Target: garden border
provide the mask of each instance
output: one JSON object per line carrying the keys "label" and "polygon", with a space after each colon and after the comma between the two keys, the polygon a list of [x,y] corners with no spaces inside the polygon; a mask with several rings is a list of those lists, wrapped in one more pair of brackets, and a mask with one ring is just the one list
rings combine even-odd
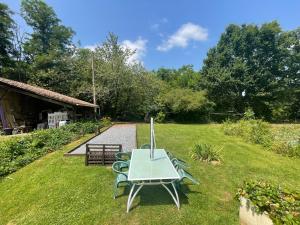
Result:
{"label": "garden border", "polygon": [[68,157],[71,156],[86,156],[82,154],[69,154],[75,149],[83,145],[84,145],[92,139],[104,132],[110,128],[114,125],[115,125],[115,123],[111,123],[110,125],[106,127],[101,131],[101,130],[100,128],[100,132],[94,135],[90,138],[84,142],[77,146],[76,146],[70,150],[66,153],[64,153],[64,156]]}

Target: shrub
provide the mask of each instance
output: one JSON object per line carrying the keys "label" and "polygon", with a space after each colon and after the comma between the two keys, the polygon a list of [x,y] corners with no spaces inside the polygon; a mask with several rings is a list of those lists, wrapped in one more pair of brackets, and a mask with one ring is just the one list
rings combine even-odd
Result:
{"label": "shrub", "polygon": [[0,176],[3,176],[13,172],[26,165],[49,152],[57,150],[66,144],[76,139],[82,135],[88,133],[93,133],[97,130],[99,126],[101,127],[105,124],[106,127],[110,122],[107,118],[99,122],[78,122],[66,125],[60,128],[54,129],[41,130],[35,131],[28,135],[21,137],[17,137],[13,139],[6,139],[0,143]]}
{"label": "shrub", "polygon": [[223,124],[222,128],[224,133],[224,134],[232,136],[241,136],[241,134],[243,131],[242,126],[240,126],[240,123],[235,123],[230,120],[226,120]]}
{"label": "shrub", "polygon": [[258,144],[262,144],[264,146],[268,146],[270,145],[272,140],[272,136],[270,128],[270,124],[261,120],[250,120],[246,122],[244,122],[243,126],[248,127],[245,129],[249,129],[249,133],[245,134],[246,140],[252,143]]}
{"label": "shrub", "polygon": [[243,117],[244,120],[254,120],[255,118],[255,114],[253,110],[251,109],[253,108],[250,108],[246,109],[246,110]]}
{"label": "shrub", "polygon": [[156,115],[155,120],[155,121],[159,123],[163,123],[165,120],[166,114],[163,112],[161,111]]}
{"label": "shrub", "polygon": [[285,126],[283,127],[279,127],[278,129],[274,129],[273,133],[274,139],[273,143],[270,147],[270,149],[280,154],[286,155],[289,156],[293,156],[300,157],[300,130],[298,129],[294,126]]}
{"label": "shrub", "polygon": [[224,122],[222,127],[224,134],[229,135],[242,137],[245,141],[256,144],[260,144],[268,149],[280,154],[292,157],[300,157],[300,131],[297,127],[293,126],[288,126],[280,127],[276,129],[272,129],[270,124],[261,120],[248,119],[248,120],[243,119],[235,123],[228,120]]}
{"label": "shrub", "polygon": [[216,148],[215,146],[208,144],[196,144],[190,154],[192,159],[196,160],[200,160],[209,162],[214,161],[220,161],[221,159],[221,152],[222,148]]}
{"label": "shrub", "polygon": [[299,145],[297,146],[290,145],[288,142],[282,141],[274,141],[270,147],[270,151],[271,150],[279,154],[280,154],[292,157],[294,156],[296,157],[300,157],[300,147]]}
{"label": "shrub", "polygon": [[224,134],[229,135],[242,137],[245,140],[252,143],[257,144],[261,144],[265,146],[269,146],[270,145],[272,140],[272,136],[270,127],[269,123],[259,120],[250,119],[248,120],[243,119],[235,123],[234,123],[230,121],[225,121],[223,124],[223,128]]}
{"label": "shrub", "polygon": [[243,197],[251,201],[254,206],[256,211],[260,213],[267,212],[275,224],[285,224],[287,225],[300,224],[300,215],[299,211],[300,205],[300,194],[295,192],[291,192],[283,189],[279,186],[271,184],[266,182],[260,181],[251,181],[249,182],[245,182],[243,186],[239,188],[236,197],[238,198]]}
{"label": "shrub", "polygon": [[195,91],[190,89],[176,88],[172,88],[167,91],[161,92],[156,100],[159,107],[162,111],[168,112],[168,119],[174,119],[178,121],[199,121],[203,122],[208,120],[209,111],[211,113],[214,103],[209,100],[205,91]]}
{"label": "shrub", "polygon": [[100,121],[100,128],[109,126],[111,123],[111,118],[109,117],[103,117]]}

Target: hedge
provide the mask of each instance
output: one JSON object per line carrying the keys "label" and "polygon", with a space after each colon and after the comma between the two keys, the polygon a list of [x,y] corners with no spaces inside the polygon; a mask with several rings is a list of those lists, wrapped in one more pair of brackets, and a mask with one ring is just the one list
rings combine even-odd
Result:
{"label": "hedge", "polygon": [[14,172],[44,155],[50,152],[56,151],[63,146],[77,139],[81,136],[88,133],[94,133],[98,129],[105,126],[108,126],[110,122],[107,118],[98,122],[78,122],[66,125],[60,128],[43,130],[34,131],[28,135],[19,137],[12,138],[5,140],[0,143],[0,178]]}

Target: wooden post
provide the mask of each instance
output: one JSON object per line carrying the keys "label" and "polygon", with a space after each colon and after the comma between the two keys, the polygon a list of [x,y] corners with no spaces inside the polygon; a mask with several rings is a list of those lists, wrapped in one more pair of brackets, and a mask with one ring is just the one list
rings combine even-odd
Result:
{"label": "wooden post", "polygon": [[[92,50],[92,81],[93,97],[93,102],[95,106],[96,104],[96,100],[95,85],[95,78],[94,63],[94,53]],[[97,108],[95,107],[94,107],[94,115],[96,121]]]}
{"label": "wooden post", "polygon": [[102,163],[104,166],[105,162],[105,143],[103,146],[103,150]]}
{"label": "wooden post", "polygon": [[86,156],[85,163],[87,167],[88,164],[88,144],[86,144]]}

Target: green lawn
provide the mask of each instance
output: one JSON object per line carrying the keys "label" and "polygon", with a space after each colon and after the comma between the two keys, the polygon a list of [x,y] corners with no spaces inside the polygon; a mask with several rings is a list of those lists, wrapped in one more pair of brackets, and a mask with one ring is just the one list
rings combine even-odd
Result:
{"label": "green lawn", "polygon": [[[166,124],[164,125],[156,125],[156,139],[158,147],[165,148],[171,151],[191,165],[190,172],[200,181],[200,185],[187,185],[184,190],[188,192],[187,197],[181,195],[181,210],[177,210],[170,196],[160,187],[148,187],[142,190],[133,203],[133,209],[128,215],[126,211],[126,205],[128,190],[120,190],[121,196],[114,201],[112,197],[112,184],[114,177],[110,167],[95,166],[85,167],[83,157],[62,157],[64,153],[88,138],[87,136],[67,146],[62,150],[49,154],[3,179],[0,183],[0,224],[151,224],[227,224],[231,225],[238,224],[238,204],[233,198],[238,185],[245,179],[252,178],[261,178],[273,181],[294,190],[300,190],[300,159],[293,159],[281,156],[271,152],[265,151],[259,146],[245,143],[240,139],[223,135],[219,125],[184,125]],[[188,152],[196,142],[216,144],[224,146],[224,163],[218,166],[214,166],[190,160]],[[138,125],[138,140],[139,144],[148,142],[148,125]]]}

